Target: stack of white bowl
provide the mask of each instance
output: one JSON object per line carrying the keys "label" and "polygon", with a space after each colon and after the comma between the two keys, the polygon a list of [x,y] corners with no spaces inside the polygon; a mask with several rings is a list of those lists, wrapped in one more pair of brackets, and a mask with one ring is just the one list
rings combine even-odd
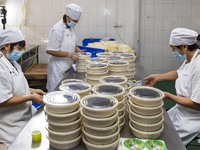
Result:
{"label": "stack of white bowl", "polygon": [[118,55],[121,54],[125,53],[125,52],[118,50],[117,51],[115,50],[112,51],[111,49],[110,53],[116,56],[120,56]]}
{"label": "stack of white bowl", "polygon": [[158,138],[161,134],[164,128],[163,121],[164,121],[163,112],[162,105],[163,107],[163,100],[164,96],[163,92],[158,89],[152,87],[142,86],[139,86],[131,88],[129,93],[130,97],[128,101],[129,109],[129,125],[131,129],[133,135],[134,135],[139,138],[149,139],[153,139]]}
{"label": "stack of white bowl", "polygon": [[119,132],[120,130],[119,125],[119,121],[117,107],[118,103],[117,99],[111,96],[106,96],[98,94],[93,94],[87,96],[82,99],[81,99],[80,103],[82,107],[81,113],[83,118],[82,121],[83,125],[82,129],[83,135],[82,139],[85,144],[87,149],[90,150],[114,150],[117,148],[119,141],[120,137]]}
{"label": "stack of white bowl", "polygon": [[113,55],[114,56],[110,56],[106,58],[108,63],[112,61],[119,61],[123,59],[119,56]]}
{"label": "stack of white bowl", "polygon": [[96,63],[92,64],[87,64],[86,67],[86,75],[85,73],[86,78],[86,82],[92,85],[92,86],[98,84],[99,82],[99,78],[104,77],[102,76],[107,76],[108,74],[108,64],[104,63]]}
{"label": "stack of white bowl", "polygon": [[84,83],[84,81],[80,79],[64,79],[66,80],[62,80],[61,83],[62,84],[74,82],[77,82]]}
{"label": "stack of white bowl", "polygon": [[118,101],[118,107],[117,105],[118,112],[119,122],[120,130],[122,130],[124,126],[125,122],[125,99],[126,101],[125,93],[125,89],[121,86],[116,84],[102,83],[103,84],[98,84],[93,87],[92,89],[94,93],[106,95],[115,97]]}
{"label": "stack of white bowl", "polygon": [[96,56],[99,58],[106,58],[110,56],[113,56],[113,54],[109,52],[99,52],[101,53],[97,53]]}
{"label": "stack of white bowl", "polygon": [[86,67],[85,69],[86,64],[86,60],[90,58],[91,57],[91,53],[87,52],[82,52],[84,53],[78,53],[78,58],[76,62],[76,71],[79,72],[86,72]]}
{"label": "stack of white bowl", "polygon": [[123,53],[118,55],[123,59],[121,60],[128,61],[129,62],[129,66],[127,76],[129,79],[133,79],[135,75],[135,63],[136,57],[134,53]]}
{"label": "stack of white bowl", "polygon": [[60,85],[59,89],[62,91],[66,91],[78,94],[80,97],[80,98],[84,98],[82,97],[89,95],[92,89],[92,86],[91,85],[87,83],[75,82],[70,82],[72,83],[67,83]]}
{"label": "stack of white bowl", "polygon": [[82,136],[81,131],[81,122],[80,107],[79,103],[80,99],[79,95],[63,91],[56,91],[54,92],[48,93],[48,94],[44,96],[45,109],[46,119],[48,123],[48,125],[46,128],[48,132],[47,136],[50,142],[51,147],[55,148],[56,149],[70,149],[79,145]]}
{"label": "stack of white bowl", "polygon": [[114,61],[110,61],[109,64],[109,74],[112,75],[117,75],[126,76],[128,75],[129,63],[128,61],[118,60],[112,60]]}

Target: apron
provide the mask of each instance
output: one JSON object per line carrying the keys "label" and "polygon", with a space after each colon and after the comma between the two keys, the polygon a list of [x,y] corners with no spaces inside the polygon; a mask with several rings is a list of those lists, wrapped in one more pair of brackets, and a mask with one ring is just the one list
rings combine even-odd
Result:
{"label": "apron", "polygon": [[[13,142],[16,137],[27,123],[30,119],[32,117],[31,110],[32,105],[31,102],[27,102],[13,106],[4,107],[0,108],[0,143],[2,143],[8,146],[9,144]],[[6,72],[11,76],[13,77],[9,78],[13,80],[7,84],[11,84],[13,88],[13,96],[22,95],[26,95],[30,94],[30,90],[26,79],[23,74],[20,67],[17,63],[18,62],[13,62],[14,66],[3,56],[1,55],[2,53],[0,52],[1,57],[0,59],[0,63],[4,65],[5,65],[5,72]]]}
{"label": "apron", "polygon": [[[184,144],[185,145],[186,145],[196,137],[200,132],[200,111],[185,107],[181,105],[177,104],[175,106],[168,111],[169,116],[171,119],[178,133]],[[178,76],[178,77],[175,83],[176,92],[178,96],[190,97],[191,93],[190,75],[191,71],[192,65],[196,57],[200,51],[200,50],[196,50],[196,51],[194,54],[190,63],[186,64],[186,59],[183,63],[181,67],[177,70]]]}
{"label": "apron", "polygon": [[[50,56],[48,64],[48,71],[47,84],[47,88],[48,92],[54,91],[54,90],[56,87],[60,82],[63,78],[66,72],[66,71],[70,69],[73,63],[73,62],[70,58],[66,57],[60,57]],[[63,38],[60,49],[61,51],[70,52],[75,52],[75,48],[76,38],[75,34],[74,29],[67,29],[65,28],[63,32]]]}

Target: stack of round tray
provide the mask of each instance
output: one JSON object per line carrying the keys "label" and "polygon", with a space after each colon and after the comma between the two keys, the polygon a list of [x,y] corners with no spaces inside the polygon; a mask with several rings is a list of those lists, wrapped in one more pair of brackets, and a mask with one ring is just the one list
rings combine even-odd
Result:
{"label": "stack of round tray", "polygon": [[78,94],[75,94],[63,91],[56,91],[47,94],[44,97],[45,108],[44,108],[46,116],[46,121],[47,119],[48,124],[46,127],[48,134],[47,136],[50,142],[50,144],[53,148],[58,149],[70,149],[77,146],[80,143],[82,135],[81,132],[81,119],[80,108],[79,104],[80,98]]}
{"label": "stack of round tray", "polygon": [[104,77],[102,76],[107,76],[108,74],[108,64],[104,63],[95,63],[93,64],[87,64],[86,67],[86,75],[85,73],[86,78],[86,82],[92,85],[95,85],[99,83],[99,78]]}
{"label": "stack of round tray", "polygon": [[86,64],[86,60],[90,58],[91,57],[91,53],[87,52],[82,52],[84,53],[78,53],[78,58],[76,62],[76,71],[79,72],[86,72],[86,67],[85,69]]}
{"label": "stack of round tray", "polygon": [[94,86],[92,90],[93,90],[94,93],[106,95],[115,97],[118,101],[118,106],[117,106],[119,121],[119,125],[121,130],[123,129],[125,122],[125,99],[126,101],[125,93],[126,95],[125,90],[122,86],[115,84],[101,83],[103,84],[98,84]]}
{"label": "stack of round tray", "polygon": [[105,149],[116,149],[118,145],[120,135],[119,134],[120,129],[119,126],[119,121],[117,108],[118,104],[118,100],[115,98],[111,96],[106,96],[98,94],[93,94],[87,96],[82,99],[81,99],[80,103],[82,108],[81,112],[82,116],[82,120],[83,128],[82,126],[83,137],[83,141],[85,144],[87,149],[89,150],[98,149],[102,149],[102,145]]}
{"label": "stack of round tray", "polygon": [[164,128],[163,122],[164,120],[162,107],[164,103],[163,102],[164,95],[163,92],[158,89],[152,87],[142,86],[138,86],[130,89],[129,93],[130,97],[128,101],[129,120],[129,125],[133,134],[134,135],[139,138],[149,139],[153,139],[158,138],[161,134]]}

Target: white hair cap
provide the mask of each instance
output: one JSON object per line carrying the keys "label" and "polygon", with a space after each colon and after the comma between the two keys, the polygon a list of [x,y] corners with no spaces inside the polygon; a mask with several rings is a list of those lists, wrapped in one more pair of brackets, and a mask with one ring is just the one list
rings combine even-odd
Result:
{"label": "white hair cap", "polygon": [[82,12],[82,8],[76,4],[70,4],[66,6],[66,15],[70,17],[70,18],[75,20],[79,20]]}
{"label": "white hair cap", "polygon": [[6,44],[14,43],[18,42],[23,41],[25,40],[23,35],[22,33],[18,28],[14,27],[9,27],[11,28],[8,28],[4,30],[0,31],[0,47],[4,46]]}
{"label": "white hair cap", "polygon": [[188,45],[192,45],[196,43],[197,41],[198,33],[196,31],[185,28],[174,28],[176,29],[172,30],[170,37],[170,45],[179,46],[184,44]]}

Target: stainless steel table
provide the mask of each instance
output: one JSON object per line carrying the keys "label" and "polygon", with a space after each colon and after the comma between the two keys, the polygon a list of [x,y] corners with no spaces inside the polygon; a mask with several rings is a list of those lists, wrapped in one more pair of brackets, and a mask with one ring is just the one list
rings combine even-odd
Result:
{"label": "stainless steel table", "polygon": [[[10,146],[8,149],[9,150],[52,150],[54,149],[49,146],[49,142],[46,136],[47,135],[47,131],[45,128],[46,124],[45,117],[45,115],[42,107],[38,111],[28,123],[25,127],[20,133],[15,140]],[[186,149],[176,131],[166,111],[164,111],[164,130],[161,135],[159,139],[165,141],[168,150],[186,150]],[[40,130],[42,133],[42,141],[39,143],[32,143],[32,139],[31,134],[33,130]],[[131,131],[128,125],[128,115],[126,115],[126,121],[124,129],[120,132],[121,137],[134,137],[131,133]],[[84,78],[84,74],[80,74],[75,73],[72,69],[66,73],[66,77],[64,78],[75,78],[82,79]],[[71,149],[74,150],[85,150],[84,144],[81,141],[81,144],[75,148]],[[58,89],[58,85],[57,88],[55,89]]]}

